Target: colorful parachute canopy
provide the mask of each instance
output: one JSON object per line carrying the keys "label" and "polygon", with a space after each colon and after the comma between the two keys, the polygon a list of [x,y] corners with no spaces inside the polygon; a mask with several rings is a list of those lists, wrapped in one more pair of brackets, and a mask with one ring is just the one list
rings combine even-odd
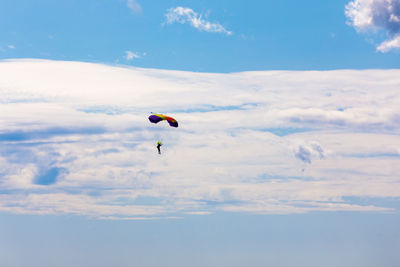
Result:
{"label": "colorful parachute canopy", "polygon": [[163,120],[167,120],[170,126],[174,127],[178,127],[178,123],[174,118],[170,117],[160,114],[152,114],[154,115],[150,115],[149,118],[150,122],[155,123],[157,123]]}

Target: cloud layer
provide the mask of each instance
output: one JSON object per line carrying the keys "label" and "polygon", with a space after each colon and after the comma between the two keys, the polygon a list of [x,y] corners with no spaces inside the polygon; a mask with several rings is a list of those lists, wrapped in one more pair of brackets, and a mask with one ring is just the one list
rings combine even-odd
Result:
{"label": "cloud layer", "polygon": [[[360,205],[355,199],[375,199],[396,198],[400,197],[400,116],[399,70],[300,72],[276,71],[215,74],[117,67],[88,63],[28,60],[0,61],[0,151],[0,210],[16,213],[51,214],[75,214],[112,219],[149,219],[179,217],[189,214],[203,215],[222,211],[267,214],[302,213],[312,211],[365,211],[392,212],[392,208],[379,205]],[[180,128],[171,128],[166,123],[152,124],[146,119],[151,112],[167,113],[179,121]],[[158,155],[155,144],[159,140],[163,141],[162,154]]]}
{"label": "cloud layer", "polygon": [[221,33],[232,36],[233,32],[226,29],[225,27],[218,23],[213,23],[202,18],[203,17],[190,8],[182,7],[180,6],[178,7],[168,9],[165,15],[167,24],[172,24],[176,22],[183,24],[187,23],[200,31],[210,32]]}
{"label": "cloud layer", "polygon": [[400,0],[354,0],[346,5],[345,14],[349,20],[349,24],[355,27],[359,31],[371,31],[384,30],[390,38],[377,46],[377,50],[384,53],[394,49],[400,48]]}

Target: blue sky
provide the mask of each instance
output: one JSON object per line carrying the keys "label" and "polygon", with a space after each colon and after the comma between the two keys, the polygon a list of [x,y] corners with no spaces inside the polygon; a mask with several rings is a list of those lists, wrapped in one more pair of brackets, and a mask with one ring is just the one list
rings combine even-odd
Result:
{"label": "blue sky", "polygon": [[[129,0],[77,1],[0,1],[0,266],[11,266],[368,266],[400,266],[400,214],[400,118],[400,0],[292,1],[153,1]],[[179,128],[170,128],[167,123],[151,124],[147,118],[152,112],[165,113],[178,119]],[[162,154],[158,155],[155,145],[158,140],[163,141]]]}
{"label": "blue sky", "polygon": [[[106,0],[104,1],[2,1],[0,35],[0,46],[5,50],[0,53],[0,58],[40,58],[128,64],[141,67],[212,72],[222,72],[281,69],[286,70],[364,69],[385,68],[398,68],[400,54],[395,50],[388,53],[376,52],[376,45],[384,39],[387,33],[384,28],[379,31],[360,34],[350,25],[346,24],[345,6],[349,1],[238,1],[135,1],[140,8],[136,11],[131,10],[126,0]],[[191,8],[199,16],[212,23],[218,23],[233,34],[230,35],[201,31],[187,24],[166,24],[166,15],[169,9],[179,7]],[[131,60],[126,60],[126,51],[137,53],[141,57]],[[10,45],[16,48],[9,49]]]}

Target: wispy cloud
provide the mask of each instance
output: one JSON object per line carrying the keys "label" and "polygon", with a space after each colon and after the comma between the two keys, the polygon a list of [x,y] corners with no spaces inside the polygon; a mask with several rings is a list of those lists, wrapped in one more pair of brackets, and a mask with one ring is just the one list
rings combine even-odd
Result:
{"label": "wispy cloud", "polygon": [[303,161],[303,162],[311,164],[313,158],[317,158],[322,159],[324,158],[324,151],[320,144],[317,142],[312,142],[309,144],[301,144],[295,147],[294,150],[295,157],[296,157]]}
{"label": "wispy cloud", "polygon": [[11,44],[10,44],[5,47],[7,48],[4,48],[0,46],[0,52],[6,52],[8,50],[12,50],[17,48],[13,45]]}
{"label": "wispy cloud", "polygon": [[225,27],[218,23],[214,23],[206,20],[202,18],[202,15],[200,15],[190,8],[180,6],[178,7],[168,9],[165,15],[167,24],[171,24],[176,22],[183,24],[187,23],[200,31],[210,32],[221,33],[232,36],[233,32],[226,29]]}
{"label": "wispy cloud", "polygon": [[347,4],[345,8],[345,13],[348,19],[349,19],[348,24],[356,28],[356,30],[361,32],[383,30],[385,31],[389,38],[389,39],[377,46],[377,51],[384,53],[391,51],[391,50],[400,48],[400,0],[354,0]]}
{"label": "wispy cloud", "polygon": [[132,12],[136,14],[140,14],[142,11],[141,5],[136,1],[138,0],[127,0],[127,4],[128,8],[132,10]]}
{"label": "wispy cloud", "polygon": [[[312,211],[366,211],[385,212],[393,210],[381,204],[367,206],[348,201],[348,196],[379,199],[389,197],[400,197],[399,173],[400,139],[399,94],[400,70],[391,70],[300,72],[278,71],[213,74],[115,67],[91,63],[29,60],[0,61],[0,159],[0,210],[17,213],[52,214],[80,214],[99,218],[122,219],[152,219],[191,214],[204,215],[221,211],[273,214],[302,213]],[[151,111],[167,113],[178,119],[180,127],[176,129],[162,123],[152,124],[146,119]],[[158,155],[155,144],[159,140],[163,140],[162,154]]]}
{"label": "wispy cloud", "polygon": [[125,51],[125,58],[126,60],[130,60],[137,59],[142,57],[142,55],[145,55],[145,53],[144,53],[141,55],[141,54],[137,52],[133,52],[128,50],[129,51]]}

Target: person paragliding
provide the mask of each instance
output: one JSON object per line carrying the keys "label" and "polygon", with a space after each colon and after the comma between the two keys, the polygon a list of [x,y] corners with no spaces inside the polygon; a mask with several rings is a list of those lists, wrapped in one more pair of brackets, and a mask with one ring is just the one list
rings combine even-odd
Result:
{"label": "person paragliding", "polygon": [[161,154],[161,150],[160,149],[162,145],[162,142],[160,141],[158,141],[157,144],[158,153]]}
{"label": "person paragliding", "polygon": [[[162,121],[167,121],[170,126],[174,128],[177,128],[178,126],[178,122],[174,118],[161,114],[153,114],[148,117],[148,118],[150,122],[156,124]],[[157,144],[157,149],[159,154],[161,154],[161,146],[163,145],[161,141],[158,141]]]}

